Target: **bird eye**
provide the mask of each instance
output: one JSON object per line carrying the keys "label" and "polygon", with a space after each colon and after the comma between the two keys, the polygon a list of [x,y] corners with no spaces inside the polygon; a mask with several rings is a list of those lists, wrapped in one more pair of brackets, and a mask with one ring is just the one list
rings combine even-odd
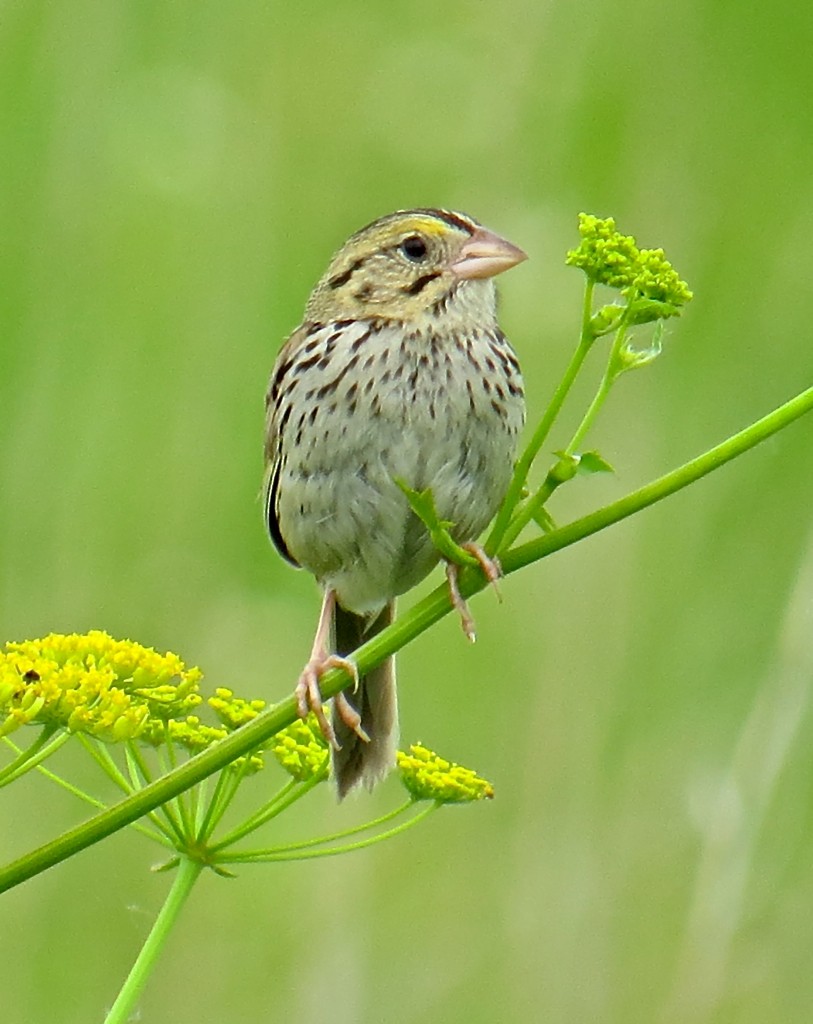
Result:
{"label": "bird eye", "polygon": [[414,262],[419,262],[423,260],[427,254],[427,246],[423,239],[417,235],[411,235],[402,242],[400,248],[403,254],[410,260]]}

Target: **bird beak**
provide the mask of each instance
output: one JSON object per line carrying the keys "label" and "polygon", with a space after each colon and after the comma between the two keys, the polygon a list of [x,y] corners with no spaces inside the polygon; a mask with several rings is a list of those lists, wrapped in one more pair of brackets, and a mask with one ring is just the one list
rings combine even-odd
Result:
{"label": "bird beak", "polygon": [[525,252],[505,239],[482,227],[478,227],[472,235],[462,246],[450,269],[459,279],[477,279],[488,278],[507,270],[528,258]]}

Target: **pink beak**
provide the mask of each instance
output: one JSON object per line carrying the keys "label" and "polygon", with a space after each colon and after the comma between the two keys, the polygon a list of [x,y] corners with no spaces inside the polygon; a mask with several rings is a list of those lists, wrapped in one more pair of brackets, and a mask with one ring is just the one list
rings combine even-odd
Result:
{"label": "pink beak", "polygon": [[488,278],[507,270],[528,258],[525,252],[502,237],[482,227],[478,227],[470,238],[464,243],[450,269],[457,277],[464,279],[477,279]]}

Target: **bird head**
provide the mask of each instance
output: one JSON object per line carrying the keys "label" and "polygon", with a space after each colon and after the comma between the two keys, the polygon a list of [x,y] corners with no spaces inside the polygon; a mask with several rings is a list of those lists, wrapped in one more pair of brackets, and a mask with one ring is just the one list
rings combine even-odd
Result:
{"label": "bird head", "polygon": [[311,295],[306,312],[306,320],[321,321],[344,318],[397,320],[409,324],[447,312],[455,300],[465,306],[468,312],[480,318],[493,318],[495,307],[493,277],[527,258],[521,249],[487,229],[465,214],[436,209],[401,211],[382,217],[353,234],[333,257],[328,268]]}

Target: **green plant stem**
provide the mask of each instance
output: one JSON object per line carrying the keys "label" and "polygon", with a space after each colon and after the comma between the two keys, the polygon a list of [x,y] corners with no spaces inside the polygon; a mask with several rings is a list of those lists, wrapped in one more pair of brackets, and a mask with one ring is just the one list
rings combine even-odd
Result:
{"label": "green plant stem", "polygon": [[277,816],[325,779],[328,771],[328,762],[326,761],[324,767],[307,781],[300,783],[292,780],[281,790],[263,807],[252,815],[239,826],[234,829],[209,849],[214,852],[224,849]]}
{"label": "green plant stem", "polygon": [[[105,744],[83,733],[78,733],[78,739],[82,746],[103,772],[123,793],[130,795],[140,787],[130,783],[114,760]],[[165,835],[171,840],[172,836],[170,830],[165,827],[159,816],[162,812],[167,817],[166,808],[163,807],[148,813],[149,820]],[[176,838],[180,839],[180,833],[175,831]]]}
{"label": "green plant stem", "polygon": [[[152,775],[148,764],[136,742],[131,740],[126,745],[126,754],[128,766],[133,780],[133,790],[138,790],[152,782]],[[185,838],[173,804],[168,801],[150,813],[150,817],[156,826],[170,838],[174,835],[179,844],[183,845]],[[159,819],[160,814],[166,821],[166,825]]]}
{"label": "green plant stem", "polygon": [[483,547],[488,554],[493,554],[507,546],[504,539],[515,510],[519,503],[532,465],[546,440],[568,394],[595,339],[591,325],[592,301],[594,283],[588,279],[585,288],[580,339],[567,367],[541,419],[530,440],[517,462],[508,490],[499,510],[493,527]]}
{"label": "green plant stem", "polygon": [[540,488],[524,503],[507,529],[503,538],[502,543],[506,548],[510,547],[529,523],[534,520],[562,481],[555,481],[550,474]]}
{"label": "green plant stem", "polygon": [[335,842],[377,828],[403,814],[415,805],[415,801],[411,798],[404,803],[392,810],[377,818],[356,826],[330,834],[294,843],[284,844],[269,848],[266,852],[278,854],[286,854]]}
{"label": "green plant stem", "polygon": [[0,773],[0,787],[10,784],[26,772],[36,767],[59,748],[70,738],[70,734],[66,732],[55,735],[56,731],[54,727],[48,726],[43,728],[39,736],[8,765]]}
{"label": "green plant stem", "polygon": [[[293,694],[219,742],[108,810],[0,869],[0,893],[62,861],[135,820],[261,744],[294,721],[298,714]],[[607,506],[514,549],[501,558],[506,575],[596,533],[681,490],[759,444],[813,409],[813,386],[754,423],[689,462]],[[440,586],[379,634],[361,646],[352,656],[362,676],[429,628],[451,611],[447,586]],[[326,700],[350,684],[344,671],[339,668],[326,673],[321,682],[321,693]],[[488,585],[480,570],[463,570],[459,577],[460,593],[467,598]]]}
{"label": "green plant stem", "polygon": [[324,849],[300,849],[294,852],[285,852],[277,848],[272,848],[249,851],[237,851],[218,856],[218,862],[230,863],[268,862],[313,859],[333,856],[363,849],[399,835],[415,825],[443,805],[437,802],[432,802],[408,820],[385,831],[358,841]]}
{"label": "green plant stem", "polygon": [[[174,809],[180,820],[180,825],[184,839],[184,844],[191,842],[196,833],[194,804],[195,796],[194,790],[184,790],[176,795],[174,802]],[[164,731],[165,743],[165,748],[170,765],[170,773],[174,772],[183,762],[179,761],[175,743],[170,733],[168,723],[165,723]]]}
{"label": "green plant stem", "polygon": [[105,1024],[124,1024],[133,1019],[138,1001],[152,971],[158,960],[169,935],[203,867],[201,863],[181,856],[178,870],[166,900],[126,980],[105,1020]]}
{"label": "green plant stem", "polygon": [[78,733],[77,737],[80,744],[108,778],[115,785],[123,792],[127,794],[132,793],[134,789],[111,755],[106,746],[84,733]]}
{"label": "green plant stem", "polygon": [[[103,809],[108,806],[105,802],[87,793],[74,784],[51,771],[41,764],[36,764],[36,771],[48,780],[85,803],[97,809]],[[146,837],[174,849],[174,845],[162,834],[151,828],[136,821],[129,826]],[[6,744],[17,753],[22,753],[21,749],[11,742],[9,738],[4,737]]]}
{"label": "green plant stem", "polygon": [[[623,370],[619,357],[628,329],[627,317],[629,309],[628,306],[616,330],[603,375],[592,400],[573,436],[563,452],[566,457],[574,455],[595,421],[613,385]],[[528,524],[537,517],[553,493],[564,480],[549,472],[541,487],[520,507],[505,531],[501,543],[503,548],[510,548]],[[589,319],[583,331],[589,329]]]}
{"label": "green plant stem", "polygon": [[571,455],[576,452],[595,420],[608,395],[615,378],[611,377],[605,373],[591,402],[570,442],[565,449],[565,454]]}
{"label": "green plant stem", "polygon": [[246,758],[237,771],[227,769],[222,771],[218,776],[215,788],[197,832],[196,842],[201,845],[205,845],[225,813],[237,792],[240,783],[245,775],[245,766],[249,763]]}

